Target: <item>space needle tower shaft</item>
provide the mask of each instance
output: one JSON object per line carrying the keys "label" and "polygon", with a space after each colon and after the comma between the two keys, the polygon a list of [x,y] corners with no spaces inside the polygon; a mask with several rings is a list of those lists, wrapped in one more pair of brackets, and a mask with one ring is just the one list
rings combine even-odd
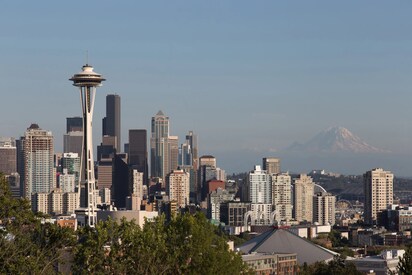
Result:
{"label": "space needle tower shaft", "polygon": [[[94,227],[97,221],[97,217],[96,213],[97,209],[96,202],[96,185],[94,169],[93,151],[92,132],[92,122],[96,88],[102,85],[101,83],[106,80],[101,75],[93,71],[93,67],[87,64],[82,67],[82,71],[70,78],[74,86],[79,87],[83,119],[83,143],[82,162],[81,160],[84,175],[85,201],[87,221],[86,222],[89,227]],[[82,188],[79,185],[79,190]]]}

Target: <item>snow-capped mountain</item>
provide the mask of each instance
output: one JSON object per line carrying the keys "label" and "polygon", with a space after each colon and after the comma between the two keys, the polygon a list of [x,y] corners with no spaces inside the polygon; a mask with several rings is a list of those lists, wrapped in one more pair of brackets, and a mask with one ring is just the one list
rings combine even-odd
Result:
{"label": "snow-capped mountain", "polygon": [[365,153],[378,153],[389,152],[373,146],[368,144],[360,138],[352,133],[347,129],[343,127],[330,127],[320,133],[304,144],[300,144],[296,142],[289,146],[287,150],[297,151],[316,152],[342,152]]}

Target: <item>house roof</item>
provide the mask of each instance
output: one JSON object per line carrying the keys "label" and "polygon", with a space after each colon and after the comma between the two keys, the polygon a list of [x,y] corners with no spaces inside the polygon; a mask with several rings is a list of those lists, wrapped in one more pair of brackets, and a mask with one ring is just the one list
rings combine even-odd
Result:
{"label": "house roof", "polygon": [[338,254],[338,253],[331,251],[315,244],[305,239],[298,236],[287,230],[281,229],[276,229],[269,231],[262,234],[237,247],[241,251],[246,254],[249,254],[253,252],[264,253],[296,253],[299,266],[305,263],[310,264],[320,261],[327,261],[332,260],[334,256]]}

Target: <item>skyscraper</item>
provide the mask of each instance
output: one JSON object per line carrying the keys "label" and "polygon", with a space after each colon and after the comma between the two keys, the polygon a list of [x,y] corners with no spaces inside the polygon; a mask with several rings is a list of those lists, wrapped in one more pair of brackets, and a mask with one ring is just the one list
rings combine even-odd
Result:
{"label": "skyscraper", "polygon": [[43,130],[36,124],[32,124],[27,130],[22,140],[23,146],[23,157],[24,171],[23,180],[24,184],[23,191],[23,196],[30,200],[33,193],[48,193],[54,188],[55,178],[53,160],[54,154],[53,137],[51,132]]}
{"label": "skyscraper", "polygon": [[80,157],[82,153],[83,134],[83,131],[71,131],[63,135],[63,149],[64,153],[77,153]]}
{"label": "skyscraper", "polygon": [[129,131],[129,144],[128,148],[129,160],[129,164],[132,168],[137,170],[138,172],[142,172],[143,174],[144,183],[147,184],[148,174],[148,169],[147,136],[147,131],[144,129],[133,129]]}
{"label": "skyscraper", "polygon": [[280,165],[280,159],[278,158],[269,157],[267,158],[263,158],[263,170],[266,170],[269,175],[282,173],[281,172]]}
{"label": "skyscraper", "polygon": [[150,142],[151,148],[151,177],[158,177],[164,180],[166,176],[170,171],[168,137],[169,139],[169,117],[165,116],[163,112],[159,111],[152,119],[151,124],[151,138]]}
{"label": "skyscraper", "polygon": [[300,177],[294,180],[294,218],[298,221],[305,221],[312,222],[313,216],[313,202],[314,188],[314,184],[311,177],[301,173]]}
{"label": "skyscraper", "polygon": [[179,164],[178,163],[179,153],[179,149],[178,136],[169,136],[168,140],[169,152],[170,150],[169,157],[169,173],[170,171],[178,169]]}
{"label": "skyscraper", "polygon": [[116,137],[115,148],[117,152],[121,152],[121,105],[120,96],[116,94],[110,94],[106,96],[106,116],[103,120],[103,131],[102,136],[109,136]]}
{"label": "skyscraper", "polygon": [[364,193],[365,197],[364,208],[364,215],[365,223],[372,225],[376,224],[378,215],[379,212],[386,209],[388,205],[393,204],[393,183],[394,175],[390,171],[386,171],[381,168],[376,168],[368,171],[363,175],[364,185]]}
{"label": "skyscraper", "polygon": [[292,212],[291,189],[291,176],[287,173],[282,173],[280,174],[274,174],[271,176],[272,180],[272,189],[273,193],[272,197],[273,205],[275,209],[276,213],[276,220],[279,221],[284,220],[288,220],[292,219]]}
{"label": "skyscraper", "polygon": [[130,196],[132,191],[129,175],[129,169],[128,165],[127,154],[123,153],[115,154],[113,160],[112,183],[111,190],[112,200],[115,206],[119,208],[126,208],[126,197]]}
{"label": "skyscraper", "polygon": [[66,118],[66,133],[73,132],[82,132],[83,130],[83,121],[82,117],[70,117]]}

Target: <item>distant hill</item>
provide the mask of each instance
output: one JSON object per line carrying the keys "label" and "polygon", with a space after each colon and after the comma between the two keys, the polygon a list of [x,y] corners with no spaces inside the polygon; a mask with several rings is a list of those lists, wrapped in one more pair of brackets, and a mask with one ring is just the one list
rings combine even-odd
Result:
{"label": "distant hill", "polygon": [[296,142],[289,146],[286,150],[287,151],[314,152],[322,152],[333,153],[337,152],[360,153],[384,153],[388,151],[372,146],[367,143],[357,136],[352,133],[347,129],[343,127],[331,127],[321,132],[307,142],[302,144]]}

